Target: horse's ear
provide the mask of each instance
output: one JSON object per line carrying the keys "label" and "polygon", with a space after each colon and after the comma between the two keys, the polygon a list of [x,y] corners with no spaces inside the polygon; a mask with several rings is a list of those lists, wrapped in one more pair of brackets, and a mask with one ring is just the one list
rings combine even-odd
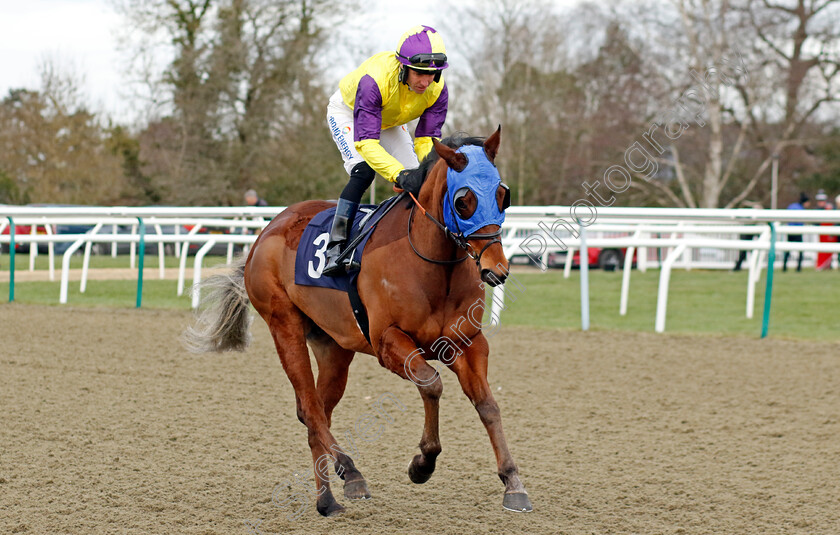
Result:
{"label": "horse's ear", "polygon": [[467,165],[467,159],[465,155],[457,152],[453,149],[433,138],[433,142],[435,150],[440,157],[446,162],[449,167],[457,172],[461,172]]}
{"label": "horse's ear", "polygon": [[491,163],[494,163],[496,155],[497,155],[500,142],[500,137],[501,125],[499,125],[496,131],[489,137],[485,141],[483,145],[487,156]]}

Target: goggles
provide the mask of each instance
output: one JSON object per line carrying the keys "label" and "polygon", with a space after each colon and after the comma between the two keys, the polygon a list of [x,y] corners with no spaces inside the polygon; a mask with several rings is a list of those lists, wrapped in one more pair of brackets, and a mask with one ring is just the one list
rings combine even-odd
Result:
{"label": "goggles", "polygon": [[433,69],[438,69],[445,68],[447,60],[446,54],[442,53],[419,53],[408,57],[398,54],[402,58],[408,62],[410,67],[416,68]]}

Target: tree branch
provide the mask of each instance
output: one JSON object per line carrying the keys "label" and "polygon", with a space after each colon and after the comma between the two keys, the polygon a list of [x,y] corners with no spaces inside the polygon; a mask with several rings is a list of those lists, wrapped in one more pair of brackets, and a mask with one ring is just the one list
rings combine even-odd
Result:
{"label": "tree branch", "polygon": [[723,172],[720,188],[722,192],[723,190],[730,179],[731,178],[735,163],[738,159],[738,154],[746,137],[746,125],[741,125],[736,141],[730,155],[724,174]]}
{"label": "tree branch", "polygon": [[772,159],[772,154],[776,153],[780,148],[782,144],[777,144],[771,152],[769,156],[765,158],[744,189],[728,203],[723,208],[732,208],[736,206],[750,194],[769,165]]}
{"label": "tree branch", "polygon": [[641,179],[641,181],[631,181],[630,186],[644,191],[648,191],[642,184],[655,188],[663,193],[678,207],[685,208],[686,206],[682,199],[681,199],[672,191],[664,185],[659,183],[656,179],[650,179],[644,175],[634,173],[635,178]]}
{"label": "tree branch", "polygon": [[680,153],[676,145],[671,145],[671,150],[675,160],[673,162],[678,181],[687,207],[696,208],[697,204],[694,198],[685,175],[684,167],[680,158]]}

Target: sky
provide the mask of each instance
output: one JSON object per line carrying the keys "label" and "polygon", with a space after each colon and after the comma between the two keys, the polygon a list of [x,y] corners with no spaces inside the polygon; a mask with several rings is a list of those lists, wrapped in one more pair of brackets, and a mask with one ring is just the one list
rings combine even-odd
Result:
{"label": "sky", "polygon": [[[11,88],[24,88],[37,89],[40,85],[38,71],[40,66],[48,59],[59,66],[62,72],[71,72],[82,81],[82,93],[87,96],[88,105],[94,110],[106,113],[120,121],[130,120],[135,108],[130,101],[130,92],[126,90],[127,80],[119,67],[127,60],[118,49],[117,43],[123,20],[113,9],[108,0],[0,0],[0,98],[6,96]],[[393,48],[403,32],[411,26],[421,23],[434,26],[443,14],[436,14],[421,2],[401,0],[375,0],[377,16],[368,18],[366,23],[353,22],[348,25],[348,30],[363,26],[370,44],[379,50]]]}
{"label": "sky", "polygon": [[120,57],[117,51],[114,30],[119,26],[120,18],[108,5],[106,0],[0,0],[0,95],[5,96],[11,88],[39,88],[39,66],[49,57],[61,67],[84,77],[84,86],[94,109],[108,109],[117,114],[121,108],[117,93],[121,80],[118,68]]}

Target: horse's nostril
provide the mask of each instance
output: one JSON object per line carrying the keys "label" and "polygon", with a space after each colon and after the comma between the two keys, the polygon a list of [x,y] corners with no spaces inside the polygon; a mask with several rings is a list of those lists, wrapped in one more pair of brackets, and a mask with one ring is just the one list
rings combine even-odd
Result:
{"label": "horse's nostril", "polygon": [[489,284],[494,287],[504,283],[506,276],[505,274],[499,275],[489,269],[484,269],[481,273],[481,279],[485,282]]}

